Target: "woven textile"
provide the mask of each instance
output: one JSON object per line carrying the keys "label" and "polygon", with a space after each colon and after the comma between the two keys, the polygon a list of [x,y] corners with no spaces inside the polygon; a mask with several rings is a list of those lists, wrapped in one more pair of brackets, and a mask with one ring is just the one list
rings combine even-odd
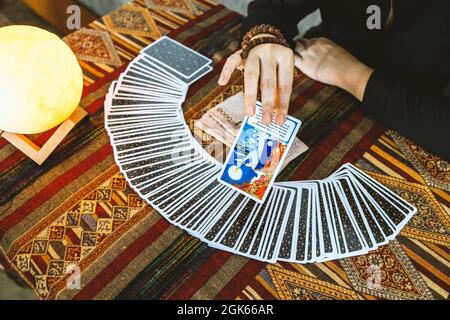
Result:
{"label": "woven textile", "polygon": [[[435,161],[435,167],[446,170],[442,161],[423,150],[417,153],[413,143],[387,135],[384,128],[366,116],[352,97],[342,91],[310,80],[301,74],[296,74],[290,113],[304,122],[298,136],[310,147],[310,151],[296,159],[280,174],[279,180],[298,180],[324,178],[344,162],[353,162],[418,207],[419,211],[395,241],[367,255],[336,261],[309,265],[287,264],[269,265],[210,248],[171,225],[145,203],[130,189],[115,165],[108,137],[103,126],[103,103],[106,90],[142,48],[161,34],[166,34],[213,59],[214,71],[192,85],[183,107],[186,118],[192,130],[194,121],[210,108],[242,89],[242,77],[237,72],[227,87],[217,87],[217,79],[225,58],[236,49],[239,38],[240,16],[205,0],[193,0],[196,13],[154,7],[147,9],[144,1],[136,1],[105,18],[90,24],[82,33],[88,45],[73,45],[84,71],[85,89],[81,105],[91,114],[75,128],[43,166],[36,165],[4,141],[0,139],[0,248],[9,268],[14,269],[34,290],[41,299],[314,299],[447,299],[450,290],[449,195],[447,177],[423,164]],[[81,270],[81,288],[67,287],[73,265]],[[216,152],[227,150],[211,137],[202,136],[204,149]],[[51,133],[45,133],[32,138],[39,143],[45,141]],[[373,268],[378,268],[380,281],[373,285]],[[136,33],[121,22],[138,26]],[[86,52],[93,44],[102,49]],[[407,143],[410,152],[395,142]],[[128,16],[122,22],[119,12]],[[139,19],[135,24],[128,17]]]}

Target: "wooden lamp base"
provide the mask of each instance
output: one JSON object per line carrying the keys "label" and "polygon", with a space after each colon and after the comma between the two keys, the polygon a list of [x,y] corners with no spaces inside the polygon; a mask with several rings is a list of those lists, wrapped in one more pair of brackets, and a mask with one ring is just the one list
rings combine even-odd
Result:
{"label": "wooden lamp base", "polygon": [[41,165],[50,155],[62,141],[78,122],[80,122],[88,113],[82,108],[79,105],[77,108],[68,119],[63,122],[54,133],[42,147],[40,147],[35,144],[23,134],[4,132],[0,135],[38,164]]}

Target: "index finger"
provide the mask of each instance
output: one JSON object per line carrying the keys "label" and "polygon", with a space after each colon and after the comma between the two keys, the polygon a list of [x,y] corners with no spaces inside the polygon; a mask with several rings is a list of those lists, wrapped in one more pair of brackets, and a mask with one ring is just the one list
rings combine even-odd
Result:
{"label": "index finger", "polygon": [[229,56],[229,57],[226,61],[223,67],[220,77],[218,81],[219,85],[226,85],[229,81],[235,69],[239,68],[242,64],[242,59],[240,55],[240,54],[242,50],[240,50]]}

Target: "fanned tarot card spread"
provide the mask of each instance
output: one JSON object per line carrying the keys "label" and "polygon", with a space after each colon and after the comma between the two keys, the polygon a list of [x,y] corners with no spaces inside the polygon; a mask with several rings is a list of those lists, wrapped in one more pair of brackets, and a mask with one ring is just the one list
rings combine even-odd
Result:
{"label": "fanned tarot card spread", "polygon": [[105,100],[105,123],[113,148],[115,160],[129,184],[142,199],[146,201],[171,223],[215,248],[266,262],[286,261],[297,263],[319,262],[363,254],[393,239],[416,211],[412,205],[362,171],[349,164],[345,164],[329,177],[322,180],[273,183],[284,162],[288,162],[308,149],[296,136],[302,122],[289,116],[283,126],[272,124],[266,126],[261,123],[261,106],[258,102],[256,115],[248,118],[243,117],[243,92],[210,109],[195,126],[231,147],[225,165],[211,157],[194,138],[185,122],[182,106],[191,83],[204,76],[212,69],[210,59],[167,37],[163,37],[145,49],[112,84]]}
{"label": "fanned tarot card spread", "polygon": [[272,123],[265,126],[262,122],[262,108],[261,103],[257,102],[255,115],[245,119],[238,134],[235,142],[225,162],[219,178],[222,183],[226,184],[249,197],[258,202],[264,202],[268,191],[271,187],[280,169],[289,149],[292,144],[301,125],[301,121],[292,117],[288,116],[285,123],[281,126]]}

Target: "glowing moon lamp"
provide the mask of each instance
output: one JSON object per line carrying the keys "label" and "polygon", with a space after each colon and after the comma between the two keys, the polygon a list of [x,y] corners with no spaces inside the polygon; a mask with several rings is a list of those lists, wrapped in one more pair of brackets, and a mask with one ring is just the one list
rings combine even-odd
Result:
{"label": "glowing moon lamp", "polygon": [[[42,151],[51,152],[76,123],[86,114],[84,110],[76,112],[81,98],[83,87],[83,74],[76,57],[66,43],[57,36],[47,31],[31,26],[7,26],[0,29],[0,129],[5,131],[2,135],[24,152],[31,157],[32,150],[22,150],[28,145],[36,152]],[[26,139],[22,134],[32,134],[41,133],[57,126],[71,118],[73,125],[69,123],[49,142],[51,146],[39,148]]]}

